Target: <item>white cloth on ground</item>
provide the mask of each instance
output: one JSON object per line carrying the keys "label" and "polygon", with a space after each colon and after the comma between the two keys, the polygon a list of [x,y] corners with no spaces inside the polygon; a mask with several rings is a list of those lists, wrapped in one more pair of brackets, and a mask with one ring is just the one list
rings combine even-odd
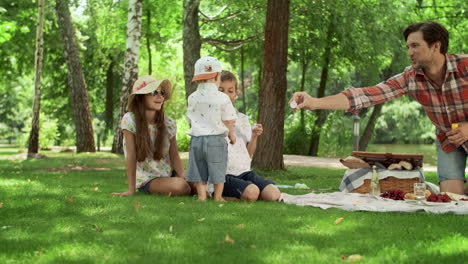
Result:
{"label": "white cloth on ground", "polygon": [[281,194],[280,201],[290,204],[295,204],[301,206],[309,206],[318,207],[322,209],[336,208],[348,211],[364,211],[387,212],[411,212],[424,211],[430,213],[442,214],[443,213],[452,213],[462,215],[468,215],[468,202],[464,201],[453,201],[449,203],[433,203],[422,201],[420,205],[417,201],[408,201],[387,199],[380,197],[365,194],[338,192],[334,192],[332,193],[311,193],[303,195],[292,195],[284,193]]}

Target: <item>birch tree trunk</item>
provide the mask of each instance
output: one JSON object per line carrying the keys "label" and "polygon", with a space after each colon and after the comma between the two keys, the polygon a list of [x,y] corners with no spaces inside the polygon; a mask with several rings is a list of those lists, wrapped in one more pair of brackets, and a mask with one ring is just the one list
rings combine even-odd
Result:
{"label": "birch tree trunk", "polygon": [[138,76],[138,60],[140,45],[142,14],[142,0],[129,0],[127,27],[126,30],[127,34],[126,47],[124,63],[124,74],[121,92],[120,103],[120,109],[116,125],[112,149],[112,153],[123,154],[123,135],[120,126],[120,121],[125,113],[127,105],[128,98],[131,92],[132,87]]}
{"label": "birch tree trunk", "polygon": [[75,35],[75,30],[72,23],[69,8],[69,0],[62,0],[60,1],[56,1],[56,8],[58,19],[58,23],[64,46],[64,53],[68,71],[68,83],[71,93],[71,99],[76,132],[76,140],[77,152],[95,152],[95,143],[94,139],[92,121],[87,92],[87,88],[80,60],[79,52]]}
{"label": "birch tree trunk", "polygon": [[258,121],[263,125],[265,133],[259,138],[257,150],[254,156],[253,163],[254,167],[262,169],[284,169],[283,152],[285,95],[287,86],[286,78],[287,68],[288,34],[290,0],[269,0],[267,6],[265,37],[263,72],[262,82],[259,99],[259,110]]}
{"label": "birch tree trunk", "polygon": [[200,57],[201,44],[201,40],[198,21],[199,21],[199,16],[198,18],[200,0],[184,0],[183,17],[183,53],[184,75],[185,84],[186,98],[193,92],[196,90],[197,84],[191,81],[194,73],[194,67],[195,63]]}
{"label": "birch tree trunk", "polygon": [[37,154],[39,150],[39,143],[40,111],[41,89],[41,79],[43,59],[43,34],[44,12],[44,4],[45,0],[38,0],[38,19],[36,33],[36,41],[35,64],[35,70],[34,85],[35,91],[33,107],[33,114],[31,130],[29,138],[28,151],[28,158],[34,157],[34,154]]}

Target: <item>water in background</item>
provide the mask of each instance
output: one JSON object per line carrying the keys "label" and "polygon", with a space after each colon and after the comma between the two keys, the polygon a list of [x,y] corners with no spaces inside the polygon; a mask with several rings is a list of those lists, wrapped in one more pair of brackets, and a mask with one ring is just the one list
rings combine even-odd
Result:
{"label": "water in background", "polygon": [[366,151],[371,152],[389,152],[393,153],[416,154],[423,154],[424,156],[423,162],[435,166],[437,165],[437,160],[436,149],[435,144],[424,145],[406,144],[369,144],[369,145]]}

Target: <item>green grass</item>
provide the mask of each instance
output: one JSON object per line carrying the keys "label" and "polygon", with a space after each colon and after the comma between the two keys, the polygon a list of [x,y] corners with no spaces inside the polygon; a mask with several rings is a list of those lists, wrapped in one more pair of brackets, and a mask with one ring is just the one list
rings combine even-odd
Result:
{"label": "green grass", "polygon": [[[359,254],[363,256],[361,263],[464,263],[468,256],[468,228],[466,216],[451,215],[357,212],[348,212],[335,209],[328,210],[277,203],[258,202],[254,203],[235,202],[217,203],[210,201],[203,203],[196,202],[196,197],[172,197],[138,194],[131,197],[113,197],[110,192],[126,190],[125,166],[122,157],[108,153],[86,154],[44,152],[49,158],[36,160],[9,160],[19,152],[12,148],[0,148],[0,203],[4,203],[0,211],[0,263],[276,263],[342,263],[341,255]],[[284,172],[259,172],[281,184],[304,183],[313,188],[338,187],[344,170],[333,169],[292,167]],[[38,171],[39,169],[64,167],[69,164],[97,168],[111,168],[111,170],[96,170],[61,172]],[[289,193],[302,195],[305,191],[285,189]],[[344,221],[337,226],[333,223],[338,217],[344,217]],[[427,179],[436,182],[436,175],[427,173]],[[227,235],[235,242],[231,243],[224,241]],[[137,210],[136,203],[141,204]]]}

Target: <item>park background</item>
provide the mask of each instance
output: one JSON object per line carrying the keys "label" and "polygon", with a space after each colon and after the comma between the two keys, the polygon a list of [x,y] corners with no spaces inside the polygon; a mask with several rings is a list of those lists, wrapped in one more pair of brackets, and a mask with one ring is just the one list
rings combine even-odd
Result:
{"label": "park background", "polygon": [[[265,133],[260,139],[254,163],[256,173],[283,185],[305,184],[312,188],[337,189],[344,174],[344,169],[284,165],[283,153],[339,157],[348,156],[353,148],[353,117],[341,111],[293,112],[286,104],[293,92],[303,90],[319,97],[339,92],[348,87],[372,85],[402,71],[409,64],[402,32],[408,24],[431,19],[444,24],[451,33],[449,53],[467,53],[468,2],[431,0],[348,0],[270,0],[230,1],[192,0],[177,1],[161,0],[37,0],[0,1],[0,263],[217,263],[221,260],[225,263],[339,263],[357,261],[364,263],[466,263],[468,243],[466,217],[452,214],[351,212],[258,201],[254,203],[216,202],[199,203],[191,196],[177,197],[137,194],[126,198],[111,196],[112,192],[127,190],[125,161],[121,153],[121,134],[117,128],[130,89],[137,75],[153,74],[157,79],[168,78],[173,84],[173,96],[166,106],[167,114],[177,120],[179,148],[187,151],[189,141],[185,116],[187,95],[196,87],[190,81],[195,61],[201,56],[211,55],[220,59],[225,67],[238,75],[241,93],[235,107],[265,125]],[[424,153],[426,162],[434,164],[434,129],[418,103],[405,96],[361,113],[361,149],[371,151]],[[436,172],[425,171],[426,181],[437,183]],[[303,194],[310,191],[292,189],[280,189],[288,194]]]}
{"label": "park background", "polygon": [[[201,56],[210,55],[219,58],[225,69],[233,71],[238,77],[238,86],[241,93],[235,106],[254,120],[264,123],[266,133],[260,139],[253,165],[259,168],[283,169],[281,153],[342,158],[349,155],[353,147],[353,116],[342,111],[292,111],[286,103],[295,91],[305,91],[317,97],[335,94],[347,88],[374,85],[402,71],[409,65],[402,30],[411,23],[428,20],[439,21],[450,31],[449,53],[467,53],[468,26],[467,1],[375,1],[371,0],[349,1],[277,1],[268,22],[267,0],[241,1],[189,1],[147,0],[141,1],[95,0],[65,1],[45,1],[43,7],[43,44],[38,36],[38,2],[29,0],[9,1],[2,0],[0,6],[0,140],[4,143],[14,143],[25,150],[30,144],[32,127],[37,126],[39,149],[35,152],[55,146],[77,146],[78,152],[90,152],[112,146],[113,153],[122,153],[118,125],[126,104],[126,98],[137,75],[151,74],[159,79],[166,78],[173,83],[173,96],[166,104],[166,113],[177,120],[179,150],[186,151],[189,145],[188,126],[185,118],[187,97],[196,88],[190,81],[194,62]],[[425,153],[427,162],[435,164],[434,128],[420,105],[407,96],[360,112],[360,150],[394,152]],[[42,66],[38,61],[38,47],[42,48]],[[34,109],[34,98],[41,103]],[[278,25],[265,30],[268,23]]]}

